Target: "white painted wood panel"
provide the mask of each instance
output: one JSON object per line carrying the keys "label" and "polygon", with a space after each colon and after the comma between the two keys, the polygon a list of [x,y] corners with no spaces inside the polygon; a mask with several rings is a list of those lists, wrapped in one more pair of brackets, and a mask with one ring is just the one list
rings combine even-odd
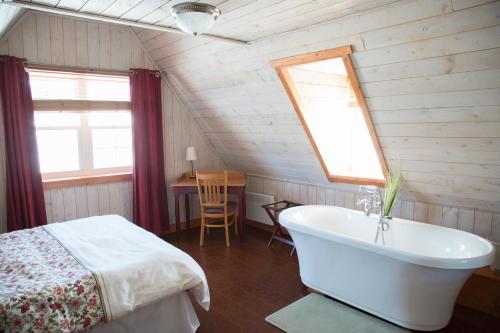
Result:
{"label": "white painted wood panel", "polygon": [[[343,18],[242,47],[155,32],[140,31],[138,35],[159,66],[168,72],[169,84],[164,87],[164,103],[170,107],[163,110],[166,128],[166,150],[167,182],[171,181],[188,167],[182,157],[185,144],[205,147],[207,137],[228,166],[285,180],[276,185],[277,196],[287,196],[287,188],[295,200],[323,202],[322,187],[326,188],[325,202],[352,206],[358,196],[355,187],[342,184],[328,184],[276,75],[269,65],[269,60],[351,43],[354,47],[353,62],[368,102],[384,153],[391,167],[400,167],[408,176],[407,193],[395,209],[395,216],[413,214],[413,219],[451,226],[456,225],[462,229],[484,233],[489,225],[483,211],[500,212],[500,203],[495,195],[500,177],[498,129],[500,100],[499,80],[500,60],[498,1],[431,0],[377,1],[378,9],[354,1],[349,8],[325,6],[325,2],[295,1],[265,3],[273,8],[257,28],[260,18],[256,11],[264,2],[230,0],[223,3],[231,11],[222,15],[213,32],[228,35],[265,34],[285,28],[311,24],[317,19],[335,18],[334,8]],[[111,34],[109,25],[99,25],[99,68],[112,68],[123,62],[150,64],[148,56],[134,49],[111,61]],[[12,54],[33,56],[31,28],[27,22],[25,42],[22,29],[16,29],[8,36],[22,42],[2,44]],[[125,15],[137,3],[127,2],[97,9],[113,16]],[[54,37],[51,17],[51,45],[60,43]],[[162,14],[154,9],[149,19],[160,18]],[[263,190],[264,183],[261,178],[254,186]],[[52,62],[59,52],[51,47]],[[285,13],[299,13],[294,20]],[[211,164],[200,160],[200,167]],[[87,25],[89,44],[91,27]],[[307,186],[298,185],[300,181],[308,182]],[[244,28],[240,22],[251,22]],[[313,183],[316,191],[307,187]],[[480,223],[475,226],[475,215]],[[169,23],[169,17],[160,19]],[[122,47],[119,39],[116,47]]]}
{"label": "white painted wood panel", "polygon": [[[493,234],[500,235],[500,215],[475,209],[467,209],[436,204],[427,204],[408,197],[407,194],[403,194],[404,198],[396,202],[392,212],[392,216],[410,220],[458,229],[485,236]],[[368,194],[357,189],[350,189],[344,185],[339,184],[333,188],[329,186],[320,186],[299,182],[291,182],[258,175],[248,175],[248,191],[272,195],[276,195],[276,186],[283,190],[278,190],[279,200],[288,197],[292,200],[303,204],[336,206],[360,210],[365,208],[356,203]]]}
{"label": "white painted wood panel", "polygon": [[23,10],[21,8],[12,6],[0,6],[0,17],[2,18],[0,21],[0,36],[1,38],[16,21],[22,14]]}
{"label": "white painted wood panel", "polygon": [[[500,58],[498,1],[409,0],[393,2],[304,29],[256,43],[248,47],[224,46],[216,42],[196,43],[192,39],[142,31],[138,35],[160,67],[167,71],[181,97],[228,166],[245,168],[249,172],[291,180],[312,182],[318,185],[326,183],[319,164],[313,161],[315,157],[291,105],[269,62],[274,59],[351,43],[354,47],[352,58],[389,166],[402,168],[408,175],[407,188],[411,197],[419,199],[413,207],[413,215],[424,221],[435,210],[423,205],[437,202],[445,207],[499,211],[500,205],[496,193],[500,175],[499,162]],[[213,30],[222,34],[232,33],[231,28],[242,35],[252,29],[236,25],[252,19],[252,24],[259,25],[259,19],[249,13],[255,4],[248,4],[221,18]],[[272,11],[261,22],[268,22],[257,29],[263,33],[280,27],[280,19],[289,20],[285,13],[292,11],[286,4],[273,2],[268,5],[284,11]],[[408,203],[403,200],[401,213],[410,214]],[[305,1],[296,1],[297,10],[308,8]],[[305,15],[317,15],[312,7]],[[330,15],[328,7],[323,6],[324,15]]]}
{"label": "white painted wood panel", "polygon": [[[128,69],[132,67],[147,68],[155,68],[136,36],[127,27],[78,20],[30,12],[26,14],[22,21],[1,41],[8,53],[20,57],[27,57],[30,62],[57,65],[65,65],[101,69]],[[162,82],[166,176],[169,196],[170,220],[173,224],[173,200],[170,184],[183,173],[189,170],[189,165],[184,159],[185,150],[188,145],[194,145],[198,152],[197,168],[216,169],[225,166],[194,119],[166,80]],[[45,190],[46,207],[49,223],[90,216],[108,214],[119,214],[132,221],[132,182],[120,182],[90,186],[71,187],[62,189]],[[5,221],[5,190],[3,125],[0,121],[0,220]],[[192,218],[198,217],[196,202],[193,200]],[[0,232],[4,232],[7,227],[0,223]],[[182,220],[186,219],[182,210]]]}

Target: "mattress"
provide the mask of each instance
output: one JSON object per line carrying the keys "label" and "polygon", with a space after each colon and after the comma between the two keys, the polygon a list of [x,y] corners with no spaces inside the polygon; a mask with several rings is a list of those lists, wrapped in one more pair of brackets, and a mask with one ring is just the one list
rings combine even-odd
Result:
{"label": "mattress", "polygon": [[187,291],[191,292],[200,305],[208,310],[210,299],[205,275],[200,266],[187,254],[121,217],[112,215],[82,219],[13,232],[0,235],[0,331],[17,332],[75,332],[86,331],[98,325],[125,317],[138,310],[156,302]]}

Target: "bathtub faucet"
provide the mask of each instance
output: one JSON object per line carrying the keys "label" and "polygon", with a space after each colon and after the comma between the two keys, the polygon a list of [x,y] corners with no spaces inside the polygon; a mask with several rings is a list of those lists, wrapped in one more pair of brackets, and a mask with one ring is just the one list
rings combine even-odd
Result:
{"label": "bathtub faucet", "polygon": [[380,215],[374,242],[377,243],[380,234],[382,239],[382,243],[385,247],[385,242],[384,233],[389,227],[388,223],[384,221],[384,203],[382,193],[380,189],[379,187],[378,191],[380,199]]}
{"label": "bathtub faucet", "polygon": [[380,206],[381,201],[377,200],[376,195],[376,189],[378,189],[374,186],[362,186],[361,189],[364,190],[370,194],[370,197],[359,200],[359,204],[364,204],[364,211],[367,217],[368,216],[369,216],[371,212],[375,209],[379,208]]}

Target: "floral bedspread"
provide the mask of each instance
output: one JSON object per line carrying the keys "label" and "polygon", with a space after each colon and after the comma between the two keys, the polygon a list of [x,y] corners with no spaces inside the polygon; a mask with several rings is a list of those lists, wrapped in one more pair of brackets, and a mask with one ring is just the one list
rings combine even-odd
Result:
{"label": "floral bedspread", "polygon": [[38,227],[4,234],[0,234],[0,332],[82,332],[105,320],[105,315],[101,302],[98,285],[92,273],[79,264],[43,227]]}

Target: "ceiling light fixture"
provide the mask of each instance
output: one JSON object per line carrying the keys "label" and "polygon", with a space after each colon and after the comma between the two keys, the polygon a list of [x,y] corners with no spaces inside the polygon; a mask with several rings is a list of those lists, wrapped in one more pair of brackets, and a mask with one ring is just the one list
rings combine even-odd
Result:
{"label": "ceiling light fixture", "polygon": [[185,2],[173,6],[170,11],[175,19],[179,28],[183,31],[196,35],[208,32],[213,26],[216,19],[220,16],[221,12],[219,9],[214,6],[205,3]]}

